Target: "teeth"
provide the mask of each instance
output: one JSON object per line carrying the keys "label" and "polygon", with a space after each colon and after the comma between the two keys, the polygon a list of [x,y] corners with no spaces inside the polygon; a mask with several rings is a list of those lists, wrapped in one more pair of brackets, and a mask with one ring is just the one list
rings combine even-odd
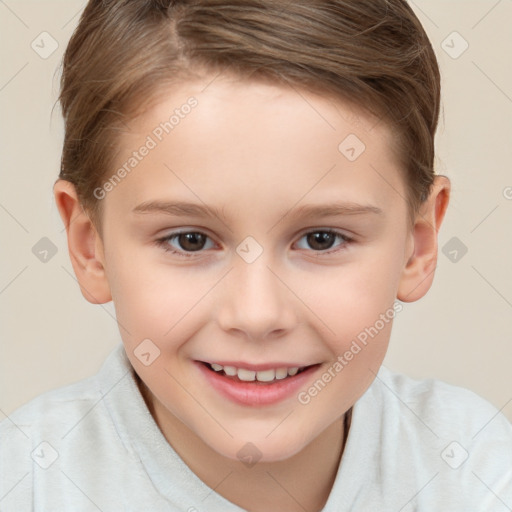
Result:
{"label": "teeth", "polygon": [[256,377],[258,381],[265,382],[269,382],[275,379],[275,370],[271,369],[268,370],[256,372]]}
{"label": "teeth", "polygon": [[244,369],[238,369],[238,373],[237,374],[239,379],[243,381],[254,381],[256,376],[256,372]]}
{"label": "teeth", "polygon": [[276,379],[280,380],[285,378],[288,376],[288,372],[287,368],[278,368],[276,371]]}
{"label": "teeth", "polygon": [[221,369],[223,369],[227,376],[233,376],[237,375],[237,370],[236,368],[231,366],[227,366],[223,367],[221,365]]}
{"label": "teeth", "polygon": [[271,369],[260,371],[254,371],[242,368],[238,368],[231,366],[224,366],[214,363],[209,365],[214,371],[219,372],[223,371],[228,376],[237,376],[241,381],[252,382],[256,380],[262,382],[270,382],[274,380],[281,380],[289,376],[295,376],[299,371],[300,367],[293,367],[287,368],[283,367],[275,369]]}

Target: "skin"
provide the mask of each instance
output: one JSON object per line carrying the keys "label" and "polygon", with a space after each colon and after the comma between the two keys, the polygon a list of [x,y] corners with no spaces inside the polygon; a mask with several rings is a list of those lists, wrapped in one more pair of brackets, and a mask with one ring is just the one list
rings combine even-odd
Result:
{"label": "skin", "polygon": [[[405,183],[391,148],[391,131],[386,125],[339,100],[335,103],[319,95],[267,83],[246,82],[224,75],[192,81],[169,90],[167,97],[133,121],[122,137],[117,163],[120,167],[161,121],[193,95],[199,103],[102,201],[101,235],[79,204],[73,185],[59,179],[54,188],[56,202],[67,230],[70,257],[84,297],[94,304],[113,300],[126,353],[141,380],[140,389],[159,428],[188,466],[207,484],[229,500],[250,511],[320,510],[328,498],[343,450],[343,417],[374,380],[387,350],[392,322],[386,325],[308,404],[300,404],[296,395],[277,404],[255,407],[234,404],[209,386],[192,361],[290,362],[290,366],[322,365],[301,390],[307,390],[366,327],[372,326],[398,299],[405,302],[419,300],[431,286],[437,259],[437,235],[449,201],[450,183],[447,177],[437,176],[430,196],[423,204],[411,227],[408,222]],[[226,217],[179,217],[160,212],[134,213],[134,208],[144,202],[178,200],[217,207]],[[297,207],[336,202],[372,205],[382,211],[324,217],[300,217]],[[207,235],[206,241],[189,246],[179,236],[164,243],[171,249],[193,254],[188,258],[167,252],[155,240],[182,229]],[[356,134],[367,148],[354,162],[349,161],[337,148],[348,134]],[[161,350],[160,356],[147,367],[133,353],[143,339],[150,339]],[[264,249],[256,260],[249,264],[237,254],[236,247],[249,235]],[[257,464],[249,468],[238,459],[237,452],[250,441],[262,455]],[[331,229],[354,239],[348,243],[337,235],[323,244],[304,234]]]}

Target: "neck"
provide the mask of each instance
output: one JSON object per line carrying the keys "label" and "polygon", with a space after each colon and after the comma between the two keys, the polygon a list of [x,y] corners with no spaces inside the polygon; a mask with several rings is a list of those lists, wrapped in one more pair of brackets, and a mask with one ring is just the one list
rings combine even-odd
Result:
{"label": "neck", "polygon": [[207,445],[186,426],[176,418],[171,419],[143,383],[139,382],[139,386],[150,411],[158,426],[169,443],[191,470],[208,486],[229,501],[250,512],[275,512],[285,510],[289,512],[319,511],[324,507],[332,488],[344,448],[350,420],[350,411],[335,421],[315,439],[298,453],[285,460],[273,462],[259,462],[250,468],[239,461],[222,456]]}

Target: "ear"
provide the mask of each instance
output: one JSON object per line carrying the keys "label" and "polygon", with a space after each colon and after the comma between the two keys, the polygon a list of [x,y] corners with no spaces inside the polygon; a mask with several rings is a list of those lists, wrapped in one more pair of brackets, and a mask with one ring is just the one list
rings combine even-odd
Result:
{"label": "ear", "polygon": [[112,300],[110,289],[106,276],[103,244],[100,236],[79,201],[74,185],[69,181],[58,179],[54,186],[54,196],[61,217],[66,229],[70,259],[82,293],[86,300],[94,304],[102,304]]}
{"label": "ear", "polygon": [[449,179],[445,176],[436,176],[429,197],[422,205],[416,216],[413,229],[410,235],[413,248],[401,276],[398,289],[397,298],[403,302],[413,302],[424,296],[431,287],[437,262],[438,246],[438,233],[446,211],[449,201],[451,185]]}

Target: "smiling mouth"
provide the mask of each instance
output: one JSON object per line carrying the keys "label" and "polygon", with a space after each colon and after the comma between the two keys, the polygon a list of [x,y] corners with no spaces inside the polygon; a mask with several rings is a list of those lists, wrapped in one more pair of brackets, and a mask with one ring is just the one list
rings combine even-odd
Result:
{"label": "smiling mouth", "polygon": [[209,370],[220,376],[225,377],[231,380],[239,382],[253,382],[259,384],[270,384],[292,378],[301,373],[318,365],[312,365],[300,367],[282,367],[273,369],[269,369],[257,371],[231,366],[224,366],[214,363],[200,362]]}

